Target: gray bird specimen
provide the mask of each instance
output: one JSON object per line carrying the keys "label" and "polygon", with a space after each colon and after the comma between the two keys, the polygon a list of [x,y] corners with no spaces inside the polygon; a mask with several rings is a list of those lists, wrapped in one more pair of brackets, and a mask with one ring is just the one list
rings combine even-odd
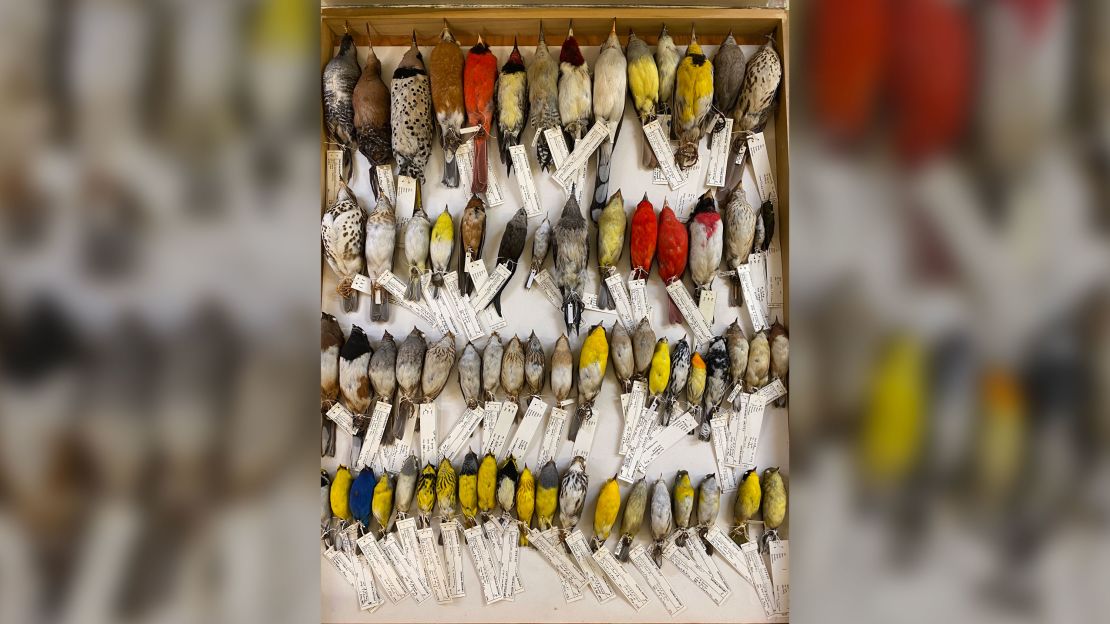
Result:
{"label": "gray bird specimen", "polygon": [[398,415],[394,422],[394,428],[393,433],[395,438],[401,438],[404,434],[406,423],[412,412],[414,404],[419,401],[423,363],[426,349],[426,341],[421,331],[415,327],[399,346],[396,361],[396,378],[400,393],[400,402],[397,408]]}
{"label": "gray bird specimen", "polygon": [[[770,330],[770,380],[780,379],[785,383],[789,370],[789,339],[787,329],[776,320]],[[780,408],[786,404],[786,395],[776,399],[775,405]]]}
{"label": "gray bird specimen", "polygon": [[766,331],[759,331],[752,339],[749,346],[749,355],[747,368],[744,375],[746,391],[753,392],[765,386],[769,380],[768,376],[770,363],[770,347]]}
{"label": "gray bird specimen", "polygon": [[458,361],[458,378],[461,392],[468,409],[476,409],[481,401],[481,385],[482,357],[476,346],[471,342],[467,342]]}
{"label": "gray bird specimen", "polygon": [[339,368],[340,390],[345,405],[353,413],[357,415],[367,414],[371,401],[368,368],[372,353],[368,339],[361,327],[354,325],[349,336],[340,351]]}
{"label": "gray bird specimen", "polygon": [[430,402],[435,400],[445,387],[450,375],[451,370],[454,365],[456,350],[454,334],[449,331],[443,337],[428,348],[425,354],[421,382],[423,397],[424,402]]}
{"label": "gray bird specimen", "polygon": [[551,386],[558,405],[570,398],[573,384],[574,370],[573,356],[567,336],[563,334],[557,340],[551,360]]}
{"label": "gray bird specimen", "polygon": [[506,166],[507,174],[512,172],[512,161],[509,148],[518,144],[527,119],[528,94],[526,69],[515,36],[514,44],[507,62],[502,67],[499,75],[496,92],[498,140],[502,164]]}
{"label": "gray bird specimen", "polygon": [[[392,335],[386,330],[370,361],[369,374],[375,397],[375,401],[391,404],[396,387],[396,371],[397,345]],[[391,410],[383,435],[383,443],[388,444],[394,440],[393,429],[393,422],[396,410]]]}
{"label": "gray bird specimen", "polygon": [[745,75],[746,59],[742,50],[730,30],[726,38],[719,46],[713,59],[714,81],[714,112],[710,116],[709,120],[713,125],[707,136],[707,144],[711,145],[712,137],[724,128],[724,119],[730,115],[735,106]]}
{"label": "gray bird specimen", "polygon": [[371,40],[367,60],[360,77],[353,90],[353,116],[355,137],[359,151],[366,157],[369,163],[369,177],[375,197],[380,194],[375,167],[391,162],[392,150],[390,103],[390,92],[381,75],[381,63],[376,54]]}
{"label": "gray bird specimen", "polygon": [[[374,322],[385,322],[388,317],[388,295],[384,288],[377,281],[380,275],[392,270],[396,239],[396,220],[394,206],[386,195],[383,193],[378,195],[376,205],[367,218],[365,229],[365,257],[367,276],[372,281],[371,306],[370,318]],[[371,180],[376,180],[376,176],[371,176]]]}
{"label": "gray bird specimen", "polygon": [[542,343],[532,330],[525,349],[524,377],[527,390],[531,398],[537,398],[542,393],[545,381],[546,357]]}
{"label": "gray bird specimen", "polygon": [[411,45],[404,55],[393,75],[390,87],[391,97],[391,122],[393,151],[398,165],[398,175],[414,178],[419,183],[423,183],[425,178],[424,170],[431,152],[433,129],[433,118],[430,82],[413,32]]}
{"label": "gray bird specimen", "polygon": [[326,261],[340,281],[336,290],[343,299],[343,308],[345,312],[353,312],[357,307],[358,302],[357,293],[350,286],[354,276],[365,271],[364,249],[366,214],[358,203],[353,193],[345,183],[341,184],[336,200],[324,214],[321,220],[321,240]]}
{"label": "gray bird specimen", "polygon": [[676,475],[673,493],[673,514],[675,525],[680,532],[675,542],[679,547],[684,547],[686,542],[686,531],[689,527],[694,505],[694,494],[687,471],[679,470]]}
{"label": "gray bird specimen", "polygon": [[[507,401],[518,402],[524,381],[524,353],[523,346],[518,336],[514,335],[505,348],[502,359],[500,375],[501,375],[500,383],[507,396]],[[518,420],[522,417],[522,413],[518,409],[517,416]]]}
{"label": "gray bird specimen", "polygon": [[671,367],[667,389],[664,395],[664,406],[662,410],[662,424],[665,426],[669,424],[673,414],[674,405],[679,397],[683,395],[690,370],[692,353],[689,343],[685,337],[677,342],[671,350],[670,357]]}
{"label": "gray bird specimen", "polygon": [[742,383],[744,374],[747,367],[749,347],[747,339],[738,321],[734,320],[728,327],[725,333],[725,337],[729,360],[729,383],[730,389]]}
{"label": "gray bird specimen", "polygon": [[495,309],[499,316],[501,315],[501,295],[514,276],[527,239],[528,217],[525,208],[521,207],[506,226],[500,241],[496,263],[507,266],[510,272],[509,277],[501,286],[495,294],[492,301]]}
{"label": "gray bird specimen", "polygon": [[394,506],[400,519],[406,517],[411,506],[419,474],[419,463],[414,454],[405,459],[394,486]]}
{"label": "gray bird specimen", "polygon": [[519,477],[519,474],[514,457],[510,456],[503,461],[498,470],[497,478],[496,499],[504,514],[509,514],[512,510],[514,505],[516,488]]}
{"label": "gray bird specimen", "polygon": [[418,301],[422,295],[421,277],[427,269],[427,262],[430,248],[431,223],[423,208],[418,187],[417,198],[413,214],[404,225],[403,235],[404,241],[404,250],[409,270],[409,283],[405,293],[406,300],[413,301]]}
{"label": "gray bird specimen", "polygon": [[741,133],[737,141],[745,141],[747,134],[761,131],[766,123],[773,106],[782,76],[782,67],[780,59],[770,41],[755,53],[747,63],[743,81],[735,106],[732,110],[732,117],[735,122],[733,131]]}
{"label": "gray bird specimen", "polygon": [[537,275],[542,268],[546,260],[550,246],[552,230],[552,226],[546,215],[533,236],[533,243],[529,274],[525,283],[525,289],[530,289]]}
{"label": "gray bird specimen", "polygon": [[608,185],[610,174],[612,152],[616,142],[624,115],[627,87],[627,63],[616,32],[616,19],[613,19],[611,31],[602,46],[594,68],[593,101],[593,112],[595,123],[605,123],[609,137],[603,141],[598,150],[595,190],[590,214],[601,211],[608,201]]}
{"label": "gray bird specimen", "polygon": [[468,262],[482,257],[484,243],[486,222],[486,210],[485,203],[477,194],[473,194],[466,206],[460,220],[459,273],[459,283],[463,294],[470,294],[473,290],[474,285],[466,268]]}
{"label": "gray bird specimen", "polygon": [[[537,500],[540,496],[543,491],[558,490],[560,483],[560,476],[554,460],[550,460],[540,469],[537,491]],[[539,510],[538,499],[537,502],[537,526],[540,531],[545,531],[551,528],[551,518],[545,517]]]}
{"label": "gray bird specimen", "polygon": [[718,336],[713,339],[710,345],[705,359],[706,365],[706,386],[704,396],[704,406],[702,421],[698,433],[699,440],[706,441],[710,440],[711,428],[710,422],[728,391],[730,360],[725,338]]}
{"label": "gray bird specimen", "polygon": [[429,67],[432,103],[440,131],[441,141],[444,151],[444,169],[442,183],[446,188],[457,188],[459,184],[459,175],[456,151],[463,142],[461,132],[465,117],[463,82],[464,54],[445,22],[439,41],[431,53]]}
{"label": "gray bird specimen", "polygon": [[592,93],[589,67],[581,53],[579,45],[573,33],[573,28],[569,27],[567,36],[560,49],[559,64],[560,73],[558,85],[558,96],[560,119],[564,133],[568,140],[568,149],[572,151],[576,141],[584,135],[589,125],[591,111]]}
{"label": "gray bird specimen", "polygon": [[773,203],[769,200],[765,200],[761,206],[755,241],[754,246],[762,251],[767,251],[772,241],[775,227],[774,212],[774,208]]}
{"label": "gray bird specimen", "polygon": [[569,532],[573,531],[579,520],[583,508],[588,486],[588,476],[585,470],[585,460],[580,456],[575,456],[563,476],[560,484],[559,497],[559,516],[564,539]]}
{"label": "gray bird specimen", "polygon": [[670,490],[661,476],[654,484],[652,488],[650,507],[650,526],[653,539],[652,557],[657,566],[661,568],[662,564],[662,554],[664,542],[671,531],[672,523],[672,506]]}
{"label": "gray bird specimen", "polygon": [[[626,53],[628,77],[628,84],[634,106],[641,124],[645,125],[655,119],[659,102],[659,73],[655,60],[647,43],[630,30]],[[658,164],[646,136],[642,142],[641,163],[644,168],[653,168]]]}
{"label": "gray bird specimen", "polygon": [[330,543],[330,537],[328,537],[330,532],[332,515],[330,503],[330,492],[331,480],[325,469],[321,469],[321,514],[320,519],[321,533],[321,537]]}
{"label": "gray bird specimen", "polygon": [[341,347],[344,341],[342,331],[335,317],[323,312],[321,318],[321,382],[320,405],[322,420],[321,456],[334,456],[335,446],[336,425],[334,421],[326,417],[326,413],[335,403],[338,399],[340,390],[339,369],[339,356]]}
{"label": "gray bird specimen", "polygon": [[724,226],[723,263],[729,273],[730,295],[730,305],[737,306],[742,305],[742,288],[737,270],[742,264],[746,264],[754,242],[758,215],[754,208],[748,203],[741,179],[730,192],[722,214]]}
{"label": "gray bird specimen", "polygon": [[713,549],[706,537],[709,529],[715,522],[718,515],[720,504],[720,489],[715,474],[707,474],[698,486],[697,513],[698,531],[708,555],[713,555]]}
{"label": "gray bird specimen", "polygon": [[657,338],[648,318],[644,317],[637,325],[631,335],[631,340],[635,366],[634,379],[645,380],[649,372]]}
{"label": "gray bird specimen", "polygon": [[504,349],[501,338],[496,331],[489,338],[483,351],[482,362],[482,386],[486,401],[493,401],[500,383],[500,379]]}
{"label": "gray bird specimen", "polygon": [[659,96],[658,100],[659,114],[671,114],[673,103],[674,88],[677,69],[682,57],[669,33],[665,23],[658,38],[655,54],[655,60],[659,75]]}
{"label": "gray bird specimen", "polygon": [[563,316],[567,330],[578,333],[583,309],[582,292],[587,276],[588,246],[588,236],[587,225],[575,196],[574,186],[568,197],[559,220],[554,228],[554,253],[555,263],[553,275],[554,282],[560,289],[563,300]]}
{"label": "gray bird specimen", "polygon": [[649,489],[645,479],[640,477],[634,484],[625,502],[621,523],[621,534],[616,547],[615,553],[619,561],[627,562],[629,557],[629,551],[633,540],[639,531],[645,515]]}
{"label": "gray bird specimen", "polygon": [[621,385],[622,392],[626,394],[631,391],[631,379],[635,372],[635,362],[631,337],[621,322],[616,321],[610,333],[610,361],[615,375]]}
{"label": "gray bird specimen", "polygon": [[535,131],[537,138],[534,142],[537,162],[542,170],[547,171],[554,164],[551,150],[543,133],[546,129],[558,127],[560,123],[558,93],[558,85],[559,67],[556,58],[552,56],[545,40],[541,21],[540,27],[539,40],[531,62],[526,69],[529,106],[529,124]]}
{"label": "gray bird specimen", "polygon": [[[330,136],[343,147],[349,163],[350,149],[355,143],[354,114],[352,100],[353,92],[361,73],[357,59],[357,51],[353,38],[349,33],[345,33],[341,40],[338,52],[326,65],[323,74],[323,88],[325,124]],[[345,175],[343,179],[349,179],[349,175]]]}

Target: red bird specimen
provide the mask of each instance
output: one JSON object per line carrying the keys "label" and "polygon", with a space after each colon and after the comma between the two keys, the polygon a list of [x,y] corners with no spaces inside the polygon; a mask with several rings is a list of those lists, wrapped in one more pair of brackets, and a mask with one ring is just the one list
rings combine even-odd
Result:
{"label": "red bird specimen", "polygon": [[[658,253],[659,275],[666,286],[677,280],[681,280],[686,268],[688,253],[688,234],[686,228],[677,218],[674,212],[665,200],[659,221],[657,249]],[[675,323],[681,322],[681,315],[672,300],[670,308],[670,322]]]}
{"label": "red bird specimen", "polygon": [[630,229],[630,251],[632,271],[631,279],[645,279],[650,273],[656,250],[658,231],[658,221],[653,207],[645,193],[633,214]]}
{"label": "red bird specimen", "polygon": [[484,193],[487,189],[487,150],[488,140],[494,118],[494,94],[498,76],[497,59],[479,35],[478,43],[469,50],[464,69],[464,90],[465,104],[469,126],[481,126],[474,139],[473,182],[471,188],[472,193]]}

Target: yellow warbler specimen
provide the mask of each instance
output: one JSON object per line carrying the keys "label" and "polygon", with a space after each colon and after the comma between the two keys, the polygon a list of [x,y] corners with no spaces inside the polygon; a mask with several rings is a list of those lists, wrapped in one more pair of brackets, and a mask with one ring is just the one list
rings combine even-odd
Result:
{"label": "yellow warbler specimen", "polygon": [[684,547],[687,540],[687,531],[689,527],[694,504],[694,491],[687,471],[679,470],[675,479],[673,495],[673,516],[677,531],[679,532],[675,542],[679,547]]}
{"label": "yellow warbler specimen", "polygon": [[670,352],[668,340],[664,337],[657,341],[651,363],[648,379],[648,387],[650,395],[657,400],[666,389],[668,384],[670,372]]}
{"label": "yellow warbler specimen", "polygon": [[688,169],[698,162],[698,148],[697,143],[701,135],[701,128],[712,105],[713,91],[713,65],[697,43],[696,36],[692,28],[690,43],[676,73],[675,86],[675,113],[673,121],[679,145],[676,161],[681,168]]}
{"label": "yellow warbler specimen", "polygon": [[743,477],[735,501],[733,511],[735,525],[731,531],[733,540],[739,545],[749,541],[748,529],[749,523],[760,508],[762,491],[758,473],[754,468],[747,471]]}
{"label": "yellow warbler specimen", "polygon": [[[518,520],[523,523],[526,527],[530,527],[532,518],[535,508],[535,484],[534,477],[526,464],[519,476],[516,494],[516,507]],[[520,546],[528,546],[527,532],[523,529],[520,534]]]}
{"label": "yellow warbler specimen", "polygon": [[477,482],[478,496],[478,506],[480,511],[485,515],[494,510],[496,503],[495,495],[497,478],[497,463],[495,458],[492,453],[487,453],[483,458],[478,470]]}
{"label": "yellow warbler specimen", "polygon": [[787,496],[784,482],[778,468],[769,468],[764,471],[762,481],[762,512],[764,528],[762,551],[766,551],[768,542],[779,539],[778,530],[785,518],[787,506]]}
{"label": "yellow warbler specimen", "polygon": [[445,207],[434,223],[431,233],[429,249],[429,255],[432,271],[433,298],[438,297],[440,288],[444,285],[444,276],[448,269],[454,248],[454,227],[451,215]]}
{"label": "yellow warbler specimen", "polygon": [[389,473],[385,473],[378,481],[375,487],[372,503],[372,512],[380,527],[380,533],[383,537],[388,530],[390,525],[390,519],[393,509],[393,486],[392,477]]}
{"label": "yellow warbler specimen", "polygon": [[331,484],[330,495],[331,510],[333,515],[343,520],[350,520],[352,516],[349,509],[349,491],[353,480],[350,472],[346,466],[340,465],[337,470]]}
{"label": "yellow warbler specimen", "polygon": [[580,352],[578,382],[579,380],[579,405],[568,431],[568,439],[574,439],[583,419],[592,417],[592,408],[593,402],[600,390],[605,374],[609,350],[608,342],[604,327],[599,323],[592,328],[584,341]]}
{"label": "yellow warbler specimen", "polygon": [[474,525],[478,509],[477,498],[477,481],[478,463],[476,454],[471,449],[465,457],[459,473],[458,482],[458,494],[460,507],[467,527]]}
{"label": "yellow warbler specimen", "polygon": [[537,517],[537,526],[540,531],[545,531],[551,527],[553,518],[556,511],[558,500],[560,476],[554,460],[549,460],[543,467],[539,475],[539,482],[536,494],[535,512]]}
{"label": "yellow warbler specimen", "polygon": [[595,536],[591,545],[593,551],[598,550],[608,538],[615,523],[620,507],[620,494],[619,485],[615,476],[606,481],[599,492],[595,508],[594,525]]}
{"label": "yellow warbler specimen", "polygon": [[[642,125],[654,120],[659,100],[659,74],[657,65],[647,43],[630,30],[626,48],[627,70],[627,81],[635,109]],[[646,138],[642,139],[641,165],[646,168],[653,168],[656,164],[654,154]]]}

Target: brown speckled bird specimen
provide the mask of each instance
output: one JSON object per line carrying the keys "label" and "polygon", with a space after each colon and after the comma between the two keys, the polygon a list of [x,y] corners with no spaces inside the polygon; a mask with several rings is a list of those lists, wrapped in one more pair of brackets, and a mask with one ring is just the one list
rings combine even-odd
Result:
{"label": "brown speckled bird specimen", "polygon": [[540,168],[545,171],[554,165],[552,153],[543,132],[548,129],[558,127],[560,122],[558,95],[558,85],[559,67],[556,58],[552,56],[546,43],[541,22],[540,27],[539,40],[531,62],[527,69],[528,98],[529,102],[529,124],[535,131],[537,137],[534,142],[537,162]]}
{"label": "brown speckled bird specimen", "polygon": [[[355,145],[354,114],[352,100],[354,88],[360,77],[360,70],[357,58],[357,51],[353,38],[349,33],[345,33],[341,40],[338,53],[326,64],[323,75],[324,115],[326,128],[333,141],[337,142],[344,150],[346,164],[350,164],[351,148]],[[343,180],[349,180],[349,169],[344,174]]]}
{"label": "brown speckled bird specimen", "polygon": [[424,335],[419,329],[414,327],[410,333],[399,346],[396,359],[396,378],[398,387],[400,391],[400,401],[397,407],[397,416],[394,420],[394,438],[401,438],[404,434],[408,418],[411,416],[414,406],[420,399],[422,371],[427,345]]}
{"label": "brown speckled bird specimen", "polygon": [[527,90],[527,75],[523,58],[514,36],[514,45],[508,59],[501,69],[497,87],[497,123],[499,135],[499,146],[501,162],[506,166],[506,171],[512,173],[512,163],[510,148],[519,143],[527,118],[528,95]]}
{"label": "brown speckled bird specimen", "polygon": [[454,334],[449,331],[439,340],[427,348],[422,369],[421,384],[422,398],[423,402],[434,402],[446,385],[455,361],[456,347]]}
{"label": "brown speckled bird specimen", "polygon": [[357,201],[353,193],[345,183],[341,184],[335,203],[325,212],[321,220],[321,240],[326,261],[340,281],[335,289],[342,299],[344,312],[352,312],[358,307],[358,293],[351,288],[353,277],[365,271],[365,260],[363,256],[365,235],[366,214]]}
{"label": "brown speckled bird specimen", "polygon": [[369,176],[375,197],[380,194],[375,167],[391,162],[392,150],[390,118],[390,92],[381,75],[381,64],[370,41],[368,55],[360,77],[354,88],[353,97],[354,131],[359,151],[367,158],[370,166]]}
{"label": "brown speckled bird specimen", "polygon": [[524,373],[526,388],[531,398],[538,398],[543,390],[545,380],[546,358],[542,343],[533,330],[526,344]]}
{"label": "brown speckled bird specimen", "polygon": [[723,265],[729,273],[730,296],[729,303],[732,307],[742,305],[742,288],[737,270],[742,264],[746,264],[754,242],[758,217],[757,213],[748,202],[742,185],[740,181],[731,191],[723,211],[722,218],[725,227],[723,253]]}
{"label": "brown speckled bird specimen", "polygon": [[465,118],[463,83],[464,54],[445,22],[439,41],[431,53],[429,67],[432,101],[436,117],[440,130],[441,141],[444,151],[444,168],[442,182],[445,187],[457,188],[459,184],[459,171],[455,153],[464,140],[460,132]]}
{"label": "brown speckled bird specimen", "polygon": [[[524,384],[524,375],[525,357],[523,345],[518,336],[514,335],[504,349],[500,373],[501,377],[500,382],[502,387],[506,394],[506,400],[517,404]],[[516,416],[518,422],[522,417],[522,413],[519,409]]]}
{"label": "brown speckled bird specimen", "polygon": [[398,175],[409,177],[423,183],[425,179],[425,168],[431,153],[433,129],[433,119],[430,82],[413,32],[411,45],[394,72],[390,87],[391,99],[391,122],[393,151],[398,165]]}
{"label": "brown speckled bird specimen", "polygon": [[460,221],[460,243],[459,248],[460,258],[458,270],[459,274],[459,283],[463,294],[470,294],[473,290],[474,286],[469,273],[465,271],[466,264],[471,261],[482,257],[486,223],[486,209],[484,201],[477,194],[473,194],[466,206]]}
{"label": "brown speckled bird specimen", "polygon": [[733,131],[738,134],[733,146],[733,152],[737,151],[746,140],[747,135],[762,130],[774,106],[775,99],[782,76],[782,67],[780,59],[771,42],[768,42],[748,60],[745,70],[744,80],[732,114],[735,123]]}

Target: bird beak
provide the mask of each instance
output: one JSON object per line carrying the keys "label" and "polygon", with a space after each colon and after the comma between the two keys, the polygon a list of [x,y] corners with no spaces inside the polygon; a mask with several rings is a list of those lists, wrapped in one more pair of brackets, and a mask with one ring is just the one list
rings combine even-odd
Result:
{"label": "bird beak", "polygon": [[539,39],[538,43],[545,43],[544,29],[543,28],[542,20],[540,20],[539,25]]}
{"label": "bird beak", "polygon": [[666,24],[665,23],[662,25],[662,29],[660,35],[660,39],[668,34],[668,29]]}
{"label": "bird beak", "polygon": [[647,193],[645,192],[641,201],[642,202],[647,201],[648,199]]}
{"label": "bird beak", "polygon": [[483,41],[482,36],[480,33],[478,37],[477,45],[482,45]]}
{"label": "bird beak", "polygon": [[573,37],[573,21],[571,20],[568,24],[568,37]]}
{"label": "bird beak", "polygon": [[691,27],[691,43],[695,43],[696,41],[696,37],[695,28],[692,22]]}
{"label": "bird beak", "polygon": [[415,30],[412,30],[411,37],[411,44],[413,48],[417,47],[417,42]]}
{"label": "bird beak", "polygon": [[616,18],[612,18],[611,30],[611,34],[617,33],[616,32],[616,22],[617,22]]}

